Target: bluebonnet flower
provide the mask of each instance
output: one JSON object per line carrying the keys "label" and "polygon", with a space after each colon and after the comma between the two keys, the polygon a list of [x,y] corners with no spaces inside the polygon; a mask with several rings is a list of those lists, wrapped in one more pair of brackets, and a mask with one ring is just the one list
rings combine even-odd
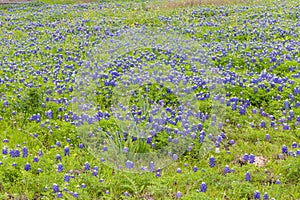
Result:
{"label": "bluebonnet flower", "polygon": [[16,149],[14,152],[14,157],[20,157],[20,153],[19,149]]}
{"label": "bluebonnet flower", "polygon": [[64,182],[70,182],[70,175],[69,174],[65,174],[64,177]]}
{"label": "bluebonnet flower", "polygon": [[92,173],[92,175],[97,177],[98,175],[98,170],[96,170],[94,169]]}
{"label": "bluebonnet flower", "polygon": [[260,199],[260,192],[259,191],[255,191],[254,195],[254,199]]}
{"label": "bluebonnet flower", "polygon": [[85,170],[90,170],[90,166],[89,162],[85,162],[84,167]]}
{"label": "bluebonnet flower", "polygon": [[256,114],[257,112],[258,111],[254,108],[252,111],[253,114]]}
{"label": "bluebonnet flower", "polygon": [[263,196],[263,199],[265,200],[269,200],[269,196],[267,192],[265,192]]}
{"label": "bluebonnet flower", "polygon": [[149,165],[150,172],[153,172],[155,167],[155,165],[153,161],[151,161]]}
{"label": "bluebonnet flower", "polygon": [[38,156],[41,157],[44,155],[42,150],[40,149],[38,153]]}
{"label": "bluebonnet flower", "polygon": [[39,159],[36,155],[33,159],[34,162],[39,162]]}
{"label": "bluebonnet flower", "polygon": [[193,169],[194,172],[197,172],[198,171],[198,167],[196,166],[194,166]]}
{"label": "bluebonnet flower", "polygon": [[93,168],[93,170],[94,170],[98,171],[99,169],[99,167],[95,165]]}
{"label": "bluebonnet flower", "polygon": [[12,149],[10,149],[10,157],[15,158],[13,157],[17,157],[15,155],[15,151]]}
{"label": "bluebonnet flower", "polygon": [[29,171],[31,168],[30,164],[27,162],[24,167],[24,170]]}
{"label": "bluebonnet flower", "polygon": [[79,146],[80,149],[83,149],[84,148],[84,144],[80,143]]}
{"label": "bluebonnet flower", "polygon": [[209,164],[211,168],[215,166],[215,159],[212,155],[209,160]]}
{"label": "bluebonnet flower", "polygon": [[286,145],[283,145],[282,148],[282,152],[283,154],[287,154],[288,153],[288,149]]}
{"label": "bluebonnet flower", "polygon": [[266,128],[266,125],[264,120],[262,120],[260,124],[261,129],[262,128]]}
{"label": "bluebonnet flower", "polygon": [[78,198],[79,196],[80,195],[76,192],[74,192],[73,195],[74,198]]}
{"label": "bluebonnet flower", "polygon": [[224,168],[224,175],[226,175],[226,174],[231,172],[231,171],[228,165],[227,164]]}
{"label": "bluebonnet flower", "polygon": [[156,173],[156,177],[161,177],[161,172],[157,171]]}
{"label": "bluebonnet flower", "polygon": [[54,193],[58,193],[59,191],[59,187],[55,182],[52,186],[52,188],[54,192]]}
{"label": "bluebonnet flower", "polygon": [[152,136],[148,136],[146,140],[147,144],[151,144],[152,142]]}
{"label": "bluebonnet flower", "polygon": [[24,158],[28,157],[28,148],[27,147],[23,147],[22,152],[22,157]]}
{"label": "bluebonnet flower", "polygon": [[7,155],[8,154],[8,150],[7,147],[4,146],[2,149],[2,153],[3,155]]}
{"label": "bluebonnet flower", "polygon": [[56,156],[56,160],[57,162],[60,161],[61,163],[62,159],[61,157],[60,154],[57,154]]}
{"label": "bluebonnet flower", "polygon": [[101,149],[105,152],[108,151],[108,147],[106,146],[105,146]]}
{"label": "bluebonnet flower", "polygon": [[65,146],[64,151],[64,156],[69,156],[70,154],[70,150],[68,146]]}
{"label": "bluebonnet flower", "polygon": [[181,168],[177,168],[176,172],[179,173],[183,172],[182,171]]}
{"label": "bluebonnet flower", "polygon": [[249,160],[249,156],[246,152],[243,157],[244,160],[247,161]]}
{"label": "bluebonnet flower", "polygon": [[128,153],[128,147],[124,147],[123,150],[124,153]]}
{"label": "bluebonnet flower", "polygon": [[127,160],[125,164],[126,168],[129,169],[133,169],[134,167],[134,165],[132,161]]}
{"label": "bluebonnet flower", "polygon": [[176,194],[176,198],[181,198],[182,197],[182,193],[179,191],[177,191]]}
{"label": "bluebonnet flower", "polygon": [[[204,141],[205,135],[201,134],[200,136],[199,134],[199,143],[203,143]],[[217,141],[216,140],[216,142],[217,142]]]}
{"label": "bluebonnet flower", "polygon": [[250,178],[250,173],[247,171],[245,175],[245,177],[246,181],[250,181],[251,177]]}
{"label": "bluebonnet flower", "polygon": [[59,163],[57,166],[57,170],[58,172],[62,172],[63,171],[63,167],[62,163]]}
{"label": "bluebonnet flower", "polygon": [[288,124],[287,123],[283,123],[283,130],[290,130],[290,128]]}
{"label": "bluebonnet flower", "polygon": [[295,111],[291,110],[289,112],[290,117],[294,118],[292,117],[294,117],[294,112]]}
{"label": "bluebonnet flower", "polygon": [[58,192],[57,194],[57,198],[62,198],[63,196],[61,192]]}
{"label": "bluebonnet flower", "polygon": [[251,164],[255,162],[255,156],[252,154],[250,154],[249,159],[249,161]]}
{"label": "bluebonnet flower", "polygon": [[173,154],[172,158],[174,159],[172,160],[177,160],[178,158],[177,154]]}
{"label": "bluebonnet flower", "polygon": [[202,182],[200,186],[200,192],[206,192],[207,190],[207,184],[204,182]]}
{"label": "bluebonnet flower", "polygon": [[287,111],[289,108],[289,104],[288,100],[285,100],[284,103],[284,107]]}

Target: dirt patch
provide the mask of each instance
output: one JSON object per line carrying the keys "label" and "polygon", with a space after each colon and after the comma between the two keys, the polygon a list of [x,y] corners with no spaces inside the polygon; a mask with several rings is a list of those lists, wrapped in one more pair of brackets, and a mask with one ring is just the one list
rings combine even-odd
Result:
{"label": "dirt patch", "polygon": [[[253,164],[258,167],[264,167],[268,161],[267,159],[262,156],[256,156],[255,158],[255,162]],[[235,158],[234,164],[239,164],[237,165],[242,166],[250,162],[245,161],[243,157],[244,156],[242,156],[238,157],[236,160]]]}
{"label": "dirt patch", "polygon": [[262,156],[257,156],[256,158],[255,156],[255,160],[254,165],[260,167],[261,167],[265,166],[268,161],[267,160],[267,159]]}

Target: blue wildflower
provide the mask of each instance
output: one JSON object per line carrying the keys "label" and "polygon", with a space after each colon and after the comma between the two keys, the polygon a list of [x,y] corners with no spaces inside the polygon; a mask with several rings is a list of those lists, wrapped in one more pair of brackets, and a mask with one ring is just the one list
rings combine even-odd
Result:
{"label": "blue wildflower", "polygon": [[64,156],[69,156],[70,154],[70,150],[68,146],[65,146],[64,151]]}
{"label": "blue wildflower", "polygon": [[22,150],[22,157],[24,158],[28,157],[28,149],[25,145]]}
{"label": "blue wildflower", "polygon": [[89,162],[85,162],[84,167],[85,170],[90,170],[90,166]]}
{"label": "blue wildflower", "polygon": [[24,167],[24,170],[29,171],[31,168],[30,164],[27,162]]}
{"label": "blue wildflower", "polygon": [[52,188],[54,192],[54,193],[58,193],[59,191],[59,187],[55,182],[52,186]]}
{"label": "blue wildflower", "polygon": [[255,191],[254,195],[254,199],[260,199],[260,192],[259,191]]}
{"label": "blue wildflower", "polygon": [[265,200],[269,200],[269,196],[267,192],[265,192],[263,196],[263,199]]}
{"label": "blue wildflower", "polygon": [[287,154],[288,153],[288,149],[286,145],[283,145],[282,148],[282,152],[283,154]]}
{"label": "blue wildflower", "polygon": [[176,198],[178,198],[178,199],[182,197],[182,193],[179,191],[177,191],[176,194]]}
{"label": "blue wildflower", "polygon": [[250,178],[250,173],[247,171],[245,175],[245,177],[246,181],[250,181],[251,177]]}
{"label": "blue wildflower", "polygon": [[57,166],[57,170],[58,172],[62,172],[63,171],[63,167],[62,163],[59,163]]}
{"label": "blue wildflower", "polygon": [[211,168],[215,166],[215,159],[212,155],[209,160],[209,164]]}
{"label": "blue wildflower", "polygon": [[200,186],[200,192],[206,192],[207,190],[207,184],[204,182],[202,182]]}

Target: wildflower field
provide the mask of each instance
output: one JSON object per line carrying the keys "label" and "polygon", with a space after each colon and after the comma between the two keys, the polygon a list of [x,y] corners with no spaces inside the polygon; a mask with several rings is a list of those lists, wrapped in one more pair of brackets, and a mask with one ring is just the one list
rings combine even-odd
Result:
{"label": "wildflower field", "polygon": [[44,0],[17,4],[6,4],[0,5],[0,160],[0,199],[143,199],[147,200],[166,199],[273,199],[292,200],[300,199],[300,7],[297,0],[257,1],[233,1],[193,0],[95,2],[64,0],[53,1]]}

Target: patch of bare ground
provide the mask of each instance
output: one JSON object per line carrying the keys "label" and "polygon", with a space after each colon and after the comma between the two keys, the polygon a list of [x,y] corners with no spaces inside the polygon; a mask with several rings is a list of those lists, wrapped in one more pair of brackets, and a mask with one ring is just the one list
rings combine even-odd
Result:
{"label": "patch of bare ground", "polygon": [[255,160],[254,165],[260,167],[261,167],[265,166],[268,161],[267,159],[262,156],[259,156],[255,157]]}
{"label": "patch of bare ground", "polygon": [[[255,162],[253,164],[258,167],[264,167],[268,161],[268,159],[263,157],[264,156],[256,156],[255,158]],[[248,162],[244,160],[243,156],[242,156],[238,157],[238,158],[234,160],[234,164],[239,164],[237,165],[242,166],[248,163]]]}

